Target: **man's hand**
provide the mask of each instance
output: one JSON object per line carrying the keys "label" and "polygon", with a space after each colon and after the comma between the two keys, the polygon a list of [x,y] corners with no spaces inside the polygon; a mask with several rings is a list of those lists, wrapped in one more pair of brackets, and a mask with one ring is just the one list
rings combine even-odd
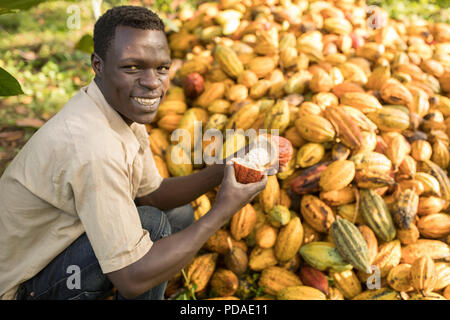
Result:
{"label": "man's hand", "polygon": [[232,214],[228,218],[229,218],[244,206],[255,198],[257,194],[265,188],[267,181],[267,174],[264,175],[261,181],[255,183],[243,184],[236,181],[234,168],[233,164],[230,162],[226,164],[223,181],[217,194],[214,206],[223,206],[227,208],[226,212]]}

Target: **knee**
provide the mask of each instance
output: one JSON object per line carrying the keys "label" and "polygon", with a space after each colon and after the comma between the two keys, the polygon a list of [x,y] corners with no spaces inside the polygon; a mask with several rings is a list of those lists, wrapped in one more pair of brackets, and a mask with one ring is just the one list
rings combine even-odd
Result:
{"label": "knee", "polygon": [[151,240],[155,241],[165,237],[169,236],[172,232],[171,226],[167,216],[164,212],[156,208],[149,206],[142,206],[138,208],[139,215],[141,220],[142,228],[148,231],[150,235]]}
{"label": "knee", "polygon": [[190,225],[195,221],[194,216],[194,210],[190,204],[185,204],[187,205],[182,206],[166,211],[167,216],[171,225],[173,233],[177,232],[186,228]]}

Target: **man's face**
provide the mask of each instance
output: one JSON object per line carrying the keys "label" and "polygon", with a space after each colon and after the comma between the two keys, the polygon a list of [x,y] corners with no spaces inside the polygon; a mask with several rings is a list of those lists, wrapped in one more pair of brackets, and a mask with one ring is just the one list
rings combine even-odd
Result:
{"label": "man's face", "polygon": [[100,58],[94,57],[92,62],[98,79],[100,83],[99,85],[107,101],[122,117],[129,125],[135,122],[142,124],[150,123],[156,115],[159,105],[169,86],[169,70],[171,62],[167,40],[165,35],[162,31],[152,30],[145,30],[124,26],[117,26],[115,36],[107,51],[105,60],[101,63]]}

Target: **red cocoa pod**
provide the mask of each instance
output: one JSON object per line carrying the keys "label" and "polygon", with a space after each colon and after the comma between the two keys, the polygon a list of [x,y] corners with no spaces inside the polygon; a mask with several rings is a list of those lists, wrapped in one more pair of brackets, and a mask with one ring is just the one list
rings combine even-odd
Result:
{"label": "red cocoa pod", "polygon": [[315,288],[321,291],[326,295],[328,295],[329,291],[328,280],[324,273],[320,271],[309,266],[305,266],[301,268],[299,276],[304,285],[310,286]]}
{"label": "red cocoa pod", "polygon": [[253,168],[244,162],[240,159],[234,159],[233,162],[235,173],[236,181],[240,183],[245,184],[252,183],[260,181],[263,177],[264,173],[264,170],[260,170],[255,168]]}
{"label": "red cocoa pod", "polygon": [[190,73],[184,80],[183,86],[184,92],[186,97],[193,99],[197,98],[204,90],[204,80],[202,76],[198,73]]}

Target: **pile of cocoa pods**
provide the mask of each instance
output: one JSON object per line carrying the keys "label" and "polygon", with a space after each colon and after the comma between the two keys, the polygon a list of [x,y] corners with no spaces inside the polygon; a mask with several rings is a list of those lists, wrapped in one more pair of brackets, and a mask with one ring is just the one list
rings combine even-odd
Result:
{"label": "pile of cocoa pods", "polygon": [[[358,0],[221,0],[201,3],[195,10],[187,8],[180,11],[174,23],[180,31],[167,34],[172,57],[171,86],[154,122],[148,126],[151,148],[160,174],[164,177],[189,175],[209,164],[194,161],[195,140],[181,142],[170,135],[177,129],[185,129],[194,136],[194,124],[201,122],[203,130],[216,129],[224,133],[228,129],[275,129],[292,143],[295,153],[284,170],[269,177],[266,188],[208,240],[190,264],[168,282],[166,299],[216,299],[369,300],[373,299],[434,300],[450,300],[450,181],[448,175],[450,160],[449,146],[450,126],[450,25],[421,20],[401,21],[391,20],[385,10]],[[196,219],[200,219],[214,204],[215,189],[192,201]],[[226,138],[223,155],[229,155],[248,143],[246,136],[238,132]],[[201,150],[207,154],[218,141],[200,139]]]}

